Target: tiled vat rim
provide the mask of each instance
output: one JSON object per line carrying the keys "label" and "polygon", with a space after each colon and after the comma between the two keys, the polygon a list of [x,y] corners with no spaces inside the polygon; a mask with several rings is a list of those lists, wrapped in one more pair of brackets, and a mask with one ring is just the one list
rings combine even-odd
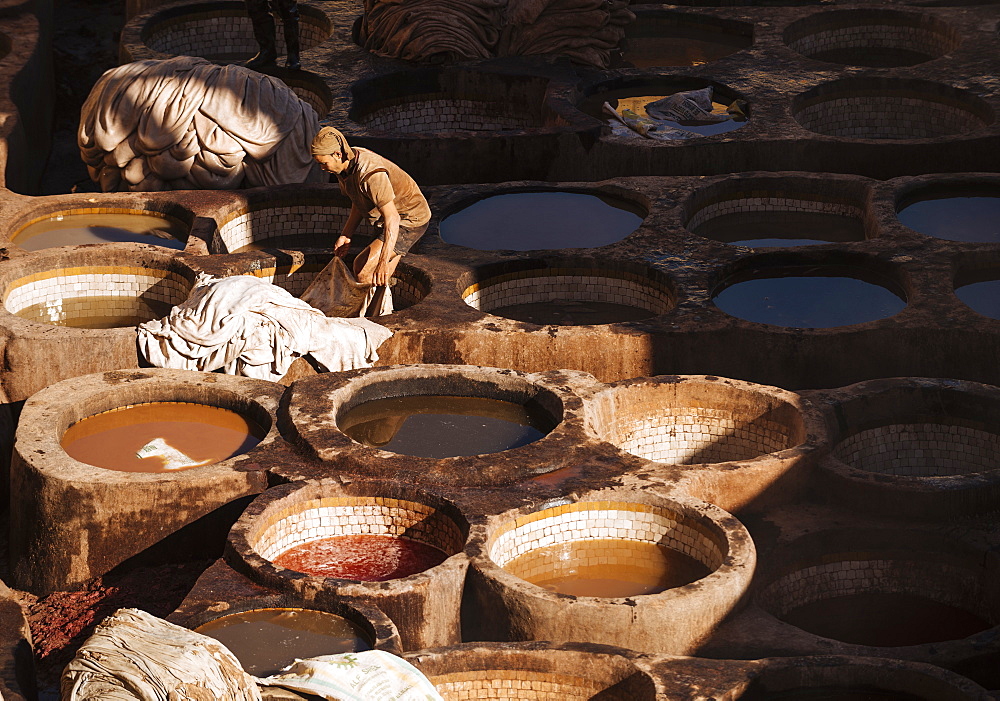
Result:
{"label": "tiled vat rim", "polygon": [[958,607],[981,615],[994,624],[1000,621],[995,612],[997,595],[984,596],[985,592],[977,580],[978,573],[971,569],[932,560],[919,560],[920,555],[888,557],[886,553],[839,553],[824,562],[792,571],[770,583],[757,596],[758,603],[767,610],[779,617],[800,606],[825,599],[856,594],[877,592],[915,595]]}
{"label": "tiled vat rim", "polygon": [[447,701],[457,701],[485,699],[530,699],[534,701],[561,701],[565,699],[589,699],[609,685],[585,678],[552,672],[510,669],[492,669],[488,670],[455,672],[429,676],[430,680]]}
{"label": "tiled vat rim", "polygon": [[378,108],[358,118],[358,122],[370,130],[409,133],[444,130],[480,131],[494,131],[529,128],[542,125],[538,110],[529,111],[525,108],[505,102],[449,98],[427,99],[416,99],[412,97],[398,105]]}
{"label": "tiled vat rim", "polygon": [[792,191],[755,189],[751,190],[728,192],[696,205],[697,209],[685,225],[689,228],[694,228],[713,218],[734,213],[766,211],[824,213],[860,218],[865,212],[860,204],[841,198],[833,198],[816,194]]}
{"label": "tiled vat rim", "polygon": [[922,97],[901,97],[884,94],[878,95],[833,96],[819,101],[813,100],[796,110],[795,119],[807,129],[831,136],[891,139],[931,138],[966,132],[985,126],[987,122],[963,105],[947,103]]}
{"label": "tiled vat rim", "polygon": [[[217,10],[201,9],[200,4],[191,4],[189,13],[164,19],[147,25],[145,42],[149,48],[162,53],[191,55],[229,53],[256,53],[258,47],[253,37],[251,21],[239,5]],[[329,32],[318,19],[301,11],[299,24],[300,42],[304,50],[320,45],[328,38]],[[276,36],[279,54],[284,52],[284,43],[280,17],[276,17],[277,29]]]}
{"label": "tiled vat rim", "polygon": [[[331,248],[349,215],[351,208],[322,202],[311,202],[291,203],[270,203],[256,207],[241,208],[229,213],[219,221],[217,234],[230,252],[261,240],[308,234],[322,235],[329,239],[317,243]],[[374,228],[364,221],[358,226],[357,235],[374,236]]]}
{"label": "tiled vat rim", "polygon": [[619,415],[606,433],[606,439],[628,453],[650,460],[675,464],[692,464],[751,459],[792,447],[791,433],[795,428],[779,422],[758,418],[741,421],[731,410],[722,409],[677,407],[660,410],[655,415],[636,418]]}
{"label": "tiled vat rim", "polygon": [[186,299],[193,281],[174,271],[148,267],[118,266],[74,266],[43,271],[12,280],[4,291],[3,301],[8,311],[15,312],[35,304],[62,299],[69,295],[74,297],[97,296],[145,297],[171,304],[178,304]]}
{"label": "tiled vat rim", "polygon": [[815,15],[805,19],[810,26],[794,32],[798,36],[788,41],[789,48],[806,55],[833,49],[881,47],[903,48],[935,56],[941,55],[955,48],[961,42],[957,32],[935,17],[907,14],[891,15],[875,12],[866,16],[859,14],[842,15],[839,11]]}
{"label": "tiled vat rim", "polygon": [[976,422],[946,421],[948,420],[891,424],[860,431],[845,438],[832,451],[833,456],[852,467],[871,472],[901,476],[945,476],[1000,469],[1000,434],[969,425]]}
{"label": "tiled vat rim", "polygon": [[703,563],[713,571],[720,567],[729,550],[724,535],[718,532],[719,528],[701,523],[698,517],[691,517],[670,508],[634,502],[608,500],[571,503],[518,517],[500,526],[491,536],[488,547],[489,556],[501,568],[524,553],[548,545],[587,539],[619,539],[657,543],[681,552]]}
{"label": "tiled vat rim", "polygon": [[435,546],[450,555],[463,550],[466,538],[459,526],[439,509],[422,503],[386,497],[321,497],[265,510],[257,519],[248,539],[255,551],[266,560],[272,560],[292,547],[323,538],[347,535],[378,535],[401,536]]}
{"label": "tiled vat rim", "polygon": [[467,286],[461,294],[466,303],[475,308],[485,311],[512,304],[568,299],[612,302],[630,305],[659,314],[669,311],[673,305],[673,294],[667,285],[645,275],[615,268],[554,267],[533,269],[500,274]]}

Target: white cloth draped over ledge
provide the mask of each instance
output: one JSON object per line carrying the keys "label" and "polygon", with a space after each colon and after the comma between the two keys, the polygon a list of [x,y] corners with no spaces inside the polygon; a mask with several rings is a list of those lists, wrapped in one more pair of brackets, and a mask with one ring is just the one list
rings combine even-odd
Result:
{"label": "white cloth draped over ledge", "polygon": [[198,57],[179,56],[171,59],[138,61],[110,69],[96,82],[82,108],[77,142],[92,179],[106,192],[118,190],[151,191],[178,189],[225,189],[320,181],[322,174],[309,153],[311,141],[319,128],[316,112],[280,80],[237,65],[220,66]]}
{"label": "white cloth draped over ledge", "polygon": [[327,371],[339,371],[371,366],[378,359],[377,348],[393,334],[390,330],[365,318],[332,318],[277,286],[255,276],[235,276],[217,279],[202,273],[185,302],[173,308],[167,317],[142,324],[138,327],[138,346],[140,352],[153,366],[204,371],[222,368],[227,373],[274,381],[283,377],[294,359],[308,354]]}

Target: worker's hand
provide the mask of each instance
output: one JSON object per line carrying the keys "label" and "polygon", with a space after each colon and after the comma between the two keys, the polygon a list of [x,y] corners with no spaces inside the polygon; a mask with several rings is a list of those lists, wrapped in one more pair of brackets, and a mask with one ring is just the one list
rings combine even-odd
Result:
{"label": "worker's hand", "polygon": [[389,285],[390,279],[388,261],[380,260],[374,269],[372,281],[375,286],[385,286]]}
{"label": "worker's hand", "polygon": [[348,251],[351,242],[351,238],[341,235],[338,238],[334,246],[334,254],[339,257],[344,257]]}

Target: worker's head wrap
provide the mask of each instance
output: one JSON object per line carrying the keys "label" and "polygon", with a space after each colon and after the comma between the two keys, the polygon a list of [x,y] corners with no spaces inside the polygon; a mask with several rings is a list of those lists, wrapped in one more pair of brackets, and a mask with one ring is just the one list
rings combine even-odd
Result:
{"label": "worker's head wrap", "polygon": [[355,151],[349,146],[345,137],[341,132],[332,127],[322,127],[314,138],[311,145],[311,152],[313,156],[320,155],[327,155],[340,154],[342,159],[345,163],[352,160],[355,155]]}

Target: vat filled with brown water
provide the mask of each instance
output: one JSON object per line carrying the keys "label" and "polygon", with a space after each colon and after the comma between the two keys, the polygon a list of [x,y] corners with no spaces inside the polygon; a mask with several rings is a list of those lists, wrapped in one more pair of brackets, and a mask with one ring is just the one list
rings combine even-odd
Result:
{"label": "vat filled with brown water", "polygon": [[982,697],[983,691],[967,679],[934,665],[883,658],[826,655],[763,659],[763,667],[752,681],[746,691],[737,697],[742,701],[959,701]]}
{"label": "vat filled with brown water", "polygon": [[167,472],[212,464],[246,452],[258,444],[267,431],[251,420],[233,411],[212,406],[178,402],[153,402],[118,408],[81,419],[70,427],[63,436],[61,444],[68,455],[78,461],[104,468],[127,472]]}
{"label": "vat filled with brown water", "polygon": [[646,210],[636,203],[598,192],[581,192],[548,190],[517,192],[492,195],[466,205],[447,215],[440,224],[440,236],[445,242],[479,250],[530,250],[599,247],[622,240],[637,229],[647,214]]}
{"label": "vat filled with brown water", "polygon": [[689,497],[662,498],[640,492],[615,492],[589,494],[587,500],[544,505],[535,511],[528,507],[503,514],[493,522],[482,542],[482,556],[474,557],[471,598],[481,618],[470,625],[482,627],[475,633],[508,640],[593,640],[638,650],[683,654],[734,607],[751,575],[754,553],[750,539],[742,540],[743,527],[719,508]]}
{"label": "vat filled with brown water", "polygon": [[995,626],[998,594],[989,574],[981,565],[982,554],[974,548],[928,533],[910,533],[885,530],[868,533],[846,529],[805,535],[772,555],[770,567],[762,568],[762,586],[756,598],[759,604],[778,619],[813,635],[850,644],[888,648],[941,644],[953,640],[961,640]]}
{"label": "vat filled with brown water", "polygon": [[416,395],[374,400],[355,406],[337,418],[338,427],[349,436],[360,443],[398,454],[437,458],[494,453],[522,446],[544,437],[555,425],[551,414],[535,402],[518,403],[483,397]]}
{"label": "vat filled with brown water", "polygon": [[86,244],[115,243],[145,243],[178,250],[184,249],[189,228],[176,218],[164,214],[141,211],[116,210],[104,211],[70,210],[47,215],[42,218],[31,221],[12,234],[12,243],[26,250],[33,251],[55,247]]}
{"label": "vat filled with brown water", "polygon": [[650,68],[660,66],[699,66],[719,59],[751,46],[753,28],[750,24],[685,13],[639,10],[636,14],[636,21],[626,27],[625,37],[620,46],[620,56],[613,60],[613,67]]}
{"label": "vat filled with brown water", "polygon": [[331,480],[318,480],[274,486],[250,505],[230,532],[227,559],[259,583],[294,597],[347,597],[373,605],[385,613],[397,627],[405,650],[458,642],[460,602],[468,560],[461,554],[468,532],[468,523],[455,505],[431,493],[401,484],[359,481],[344,484]]}
{"label": "vat filled with brown water", "polygon": [[343,617],[322,611],[299,608],[266,608],[225,615],[198,626],[195,631],[219,640],[237,657],[246,672],[258,677],[264,677],[275,673],[300,658],[360,651],[371,649],[371,643],[359,625]]}

